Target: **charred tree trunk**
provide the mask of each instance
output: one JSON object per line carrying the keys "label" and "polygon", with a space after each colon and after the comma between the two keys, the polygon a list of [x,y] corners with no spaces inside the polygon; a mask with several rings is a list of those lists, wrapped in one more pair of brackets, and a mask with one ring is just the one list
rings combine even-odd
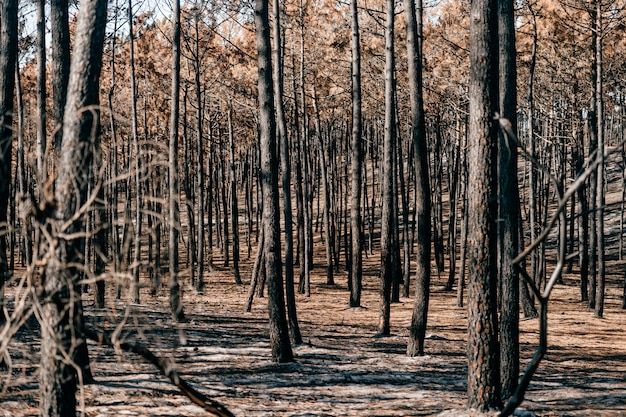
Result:
{"label": "charred tree trunk", "polygon": [[495,410],[501,408],[497,308],[497,233],[495,221],[497,217],[497,179],[495,166],[497,162],[498,128],[494,116],[498,109],[498,50],[497,3],[493,0],[474,0],[471,5],[470,40],[469,125],[469,183],[477,185],[468,189],[469,241],[469,261],[468,304],[469,308],[468,345],[468,406],[480,411]]}
{"label": "charred tree trunk", "polygon": [[197,277],[195,285],[198,293],[202,294],[204,290],[204,265],[205,243],[204,233],[205,225],[204,215],[205,187],[204,162],[203,131],[203,120],[202,91],[200,78],[201,72],[200,63],[198,19],[197,18],[195,27],[196,33],[196,39],[194,61],[194,80],[196,107],[196,123],[195,127],[196,131],[196,171],[198,188],[197,195],[197,216],[198,220],[197,235],[197,269],[196,273]]}
{"label": "charred tree trunk", "polygon": [[51,78],[53,97],[52,115],[54,120],[55,131],[54,149],[60,149],[61,145],[62,133],[61,124],[64,118],[65,105],[70,72],[70,40],[69,19],[68,0],[51,0],[50,12],[51,34],[51,46],[50,48],[52,60],[51,65]]}
{"label": "charred tree trunk", "polygon": [[137,98],[137,92],[134,61],[134,32],[133,25],[134,17],[132,7],[132,0],[128,0],[129,47],[129,61],[132,112],[131,116],[132,128],[132,141],[134,161],[134,178],[136,190],[135,201],[135,233],[133,253],[132,272],[133,277],[132,281],[131,294],[134,303],[140,303],[139,290],[139,279],[141,256],[142,216],[142,202],[141,177],[140,173],[141,161],[138,133]]}
{"label": "charred tree trunk", "polygon": [[413,312],[409,332],[409,340],[407,348],[407,356],[423,355],[424,351],[424,343],[427,320],[430,287],[431,221],[431,205],[428,160],[428,154],[423,104],[422,83],[422,24],[423,8],[422,1],[418,0],[417,11],[413,0],[408,0],[406,7],[407,35],[407,49],[411,106],[412,137],[414,149],[415,181],[415,191],[416,251],[416,286]]}
{"label": "charred tree trunk", "polygon": [[[47,175],[45,171],[44,161],[46,150],[46,67],[45,14],[45,0],[38,0],[37,6],[37,124],[36,147],[36,157],[37,173],[40,184],[45,184]],[[40,186],[40,199],[46,198],[42,194],[44,188]]]}
{"label": "charred tree trunk", "polygon": [[240,252],[239,237],[239,223],[238,218],[239,214],[238,205],[237,188],[236,169],[234,157],[235,147],[234,135],[232,123],[232,108],[229,106],[228,116],[229,132],[229,166],[230,198],[231,207],[230,211],[232,231],[233,268],[235,283],[239,285],[243,283],[240,276],[239,265]]}
{"label": "charred tree trunk", "polygon": [[[519,367],[519,274],[512,262],[519,252],[519,223],[521,215],[517,173],[518,166],[517,149],[514,138],[506,137],[507,133],[500,131],[498,158],[499,196],[499,215],[498,227],[500,296],[500,379],[502,386],[502,398],[506,399],[514,394],[518,384]],[[499,67],[499,90],[500,114],[511,123],[513,133],[517,133],[517,97],[515,32],[514,15],[514,4],[512,0],[499,0],[498,5]]]}
{"label": "charred tree trunk", "polygon": [[5,0],[0,6],[0,112],[0,323],[4,321],[4,292],[5,284],[10,276],[7,254],[7,248],[8,222],[7,213],[9,198],[9,186],[11,182],[11,170],[13,133],[12,128],[15,79],[18,51],[18,0]]}
{"label": "charred tree trunk", "polygon": [[330,211],[330,195],[327,165],[328,161],[322,136],[321,125],[315,83],[313,83],[313,104],[315,119],[317,145],[319,149],[320,167],[320,173],[322,185],[322,190],[324,202],[323,211],[324,237],[326,256],[326,266],[327,274],[326,285],[334,285],[333,249],[334,245],[331,232]]}
{"label": "charred tree trunk", "polygon": [[265,265],[268,285],[268,309],[270,321],[270,342],[273,360],[280,363],[293,361],[293,354],[290,342],[286,317],[281,262],[279,197],[278,188],[278,159],[276,153],[276,129],[274,111],[274,94],[272,82],[271,63],[270,29],[268,13],[268,0],[255,0],[255,16],[256,38],[258,57],[258,83],[261,161],[261,174],[263,194],[263,233],[265,241],[264,248]]}
{"label": "charred tree trunk", "polygon": [[352,147],[351,174],[350,229],[351,237],[349,282],[350,290],[350,298],[349,303],[350,307],[359,307],[360,303],[362,287],[362,273],[363,231],[361,211],[361,198],[363,155],[362,138],[363,132],[362,117],[360,36],[357,0],[351,0],[350,4],[351,24],[351,53],[352,135],[351,139]]}
{"label": "charred tree trunk", "polygon": [[289,142],[287,132],[287,126],[283,101],[284,90],[283,79],[282,32],[280,20],[281,9],[279,0],[273,0],[272,5],[274,14],[273,19],[274,39],[273,56],[274,62],[273,71],[277,128],[277,136],[280,148],[280,163],[282,175],[283,205],[285,245],[285,292],[287,304],[287,313],[290,335],[294,344],[302,344],[302,338],[297,317],[294,283],[293,225],[291,198],[291,169],[289,157]]}
{"label": "charred tree trunk", "polygon": [[[72,64],[72,77],[68,85],[67,101],[64,116],[62,146],[55,195],[54,217],[49,227],[59,238],[57,246],[48,249],[53,252],[46,266],[43,293],[41,360],[41,395],[40,414],[46,416],[66,416],[75,415],[77,378],[75,366],[78,365],[82,372],[78,374],[80,382],[89,382],[90,376],[86,343],[83,333],[83,317],[78,268],[72,265],[80,264],[84,253],[84,239],[65,239],[58,234],[71,235],[82,231],[83,205],[89,204],[87,190],[92,179],[94,150],[99,148],[99,111],[98,107],[99,79],[102,62],[102,54],[105,31],[107,0],[88,1],[81,1]],[[67,352],[73,352],[68,359]]]}
{"label": "charred tree trunk", "polygon": [[597,251],[597,286],[594,315],[599,318],[603,318],[605,291],[605,247],[604,224],[604,216],[605,194],[604,190],[605,172],[605,145],[604,122],[603,81],[603,36],[602,1],[596,1],[596,10],[595,15],[596,19],[595,28],[595,58],[596,74],[594,97],[596,104],[596,111],[597,147],[601,161],[598,166],[596,179],[597,183],[596,203],[597,211],[596,215]]}
{"label": "charred tree trunk", "polygon": [[181,35],[180,12],[180,0],[174,0],[172,48],[172,60],[171,107],[169,141],[169,262],[169,285],[170,293],[169,298],[172,317],[175,321],[182,322],[185,318],[181,301],[181,292],[178,278],[179,270],[178,259],[179,261],[178,241],[180,222],[179,206],[178,202],[180,194],[179,189],[178,166],[178,137],[180,86],[180,41]]}
{"label": "charred tree trunk", "polygon": [[379,336],[385,336],[390,334],[390,312],[391,290],[393,279],[393,197],[393,162],[395,139],[395,91],[394,72],[395,68],[394,43],[395,0],[386,0],[385,48],[385,124],[383,154],[382,203],[381,226],[381,249],[380,272],[379,314],[378,331]]}

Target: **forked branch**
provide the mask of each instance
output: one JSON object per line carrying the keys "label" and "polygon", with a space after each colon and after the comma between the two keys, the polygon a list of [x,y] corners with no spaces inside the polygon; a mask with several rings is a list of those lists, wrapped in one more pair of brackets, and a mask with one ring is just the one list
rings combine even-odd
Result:
{"label": "forked branch", "polygon": [[[603,153],[596,153],[589,164],[564,193],[559,192],[559,187],[554,187],[557,192],[557,207],[544,229],[534,241],[519,255],[512,261],[539,301],[540,307],[539,345],[531,361],[521,379],[515,393],[509,399],[506,405],[498,417],[507,417],[512,415],[515,410],[524,400],[524,396],[532,378],[547,350],[547,309],[549,299],[552,289],[561,276],[563,268],[567,259],[566,252],[566,219],[565,208],[568,201],[571,197],[605,158],[605,150],[599,150]],[[557,222],[558,218],[559,245],[556,266],[542,294],[521,263],[539,244],[545,240]],[[496,116],[502,129],[513,146],[519,147],[523,156],[539,169],[547,173],[546,168],[542,165],[531,155],[524,148],[513,131],[509,120]],[[549,177],[554,181],[554,177],[548,173]]]}

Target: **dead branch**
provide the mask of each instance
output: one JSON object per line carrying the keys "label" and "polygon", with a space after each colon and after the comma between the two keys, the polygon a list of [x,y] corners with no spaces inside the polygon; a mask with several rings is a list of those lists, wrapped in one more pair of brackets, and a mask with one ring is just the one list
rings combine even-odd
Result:
{"label": "dead branch", "polygon": [[89,328],[85,328],[84,333],[87,338],[102,344],[134,353],[139,355],[148,362],[158,368],[162,375],[166,376],[175,386],[194,403],[215,416],[222,417],[234,417],[234,414],[227,409],[224,405],[206,396],[195,389],[181,377],[173,367],[173,363],[169,359],[156,356],[152,351],[145,346],[137,342],[119,342],[107,334]]}
{"label": "dead branch", "polygon": [[[547,351],[547,310],[549,298],[553,287],[561,276],[563,268],[567,259],[566,252],[566,219],[565,208],[568,201],[578,188],[582,186],[587,178],[606,158],[607,152],[603,149],[596,153],[584,171],[580,173],[576,179],[564,193],[559,192],[559,187],[554,187],[557,191],[557,208],[542,232],[526,249],[512,261],[539,301],[540,312],[539,335],[539,345],[531,361],[521,379],[515,393],[509,399],[506,405],[498,417],[506,417],[511,416],[517,407],[523,402],[526,391],[542,359]],[[541,242],[545,240],[556,223],[558,218],[559,244],[556,266],[542,294],[521,263]],[[519,147],[523,156],[529,160],[539,169],[547,173],[552,180],[556,181],[554,177],[524,148],[513,131],[510,121],[497,115],[500,126],[509,140],[513,142],[513,145]]]}

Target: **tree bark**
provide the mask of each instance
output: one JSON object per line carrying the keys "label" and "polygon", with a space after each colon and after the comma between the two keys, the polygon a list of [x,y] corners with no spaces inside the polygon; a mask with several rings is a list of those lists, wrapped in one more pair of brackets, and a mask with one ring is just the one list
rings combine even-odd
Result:
{"label": "tree bark", "polygon": [[[521,217],[517,173],[517,148],[514,142],[516,138],[508,137],[507,133],[500,131],[498,158],[499,196],[498,239],[499,251],[500,307],[500,379],[502,386],[502,398],[506,399],[514,394],[518,383],[519,369],[519,273],[511,261],[519,254],[519,222]],[[499,88],[500,114],[511,123],[513,134],[517,133],[516,55],[515,40],[514,5],[513,0],[498,0],[499,71]]]}
{"label": "tree bark", "polygon": [[240,252],[239,235],[239,222],[238,218],[239,214],[237,193],[236,170],[234,157],[235,147],[234,135],[232,123],[232,107],[229,107],[228,117],[229,131],[229,170],[230,198],[231,208],[230,212],[232,229],[232,233],[233,264],[233,269],[235,281],[236,284],[241,285],[242,281],[240,276],[239,265]]}
{"label": "tree bark", "polygon": [[[47,175],[45,171],[44,161],[46,149],[46,66],[45,13],[45,0],[38,0],[37,7],[37,124],[36,147],[36,161],[38,180],[41,184],[45,184]],[[40,186],[40,199],[46,198],[42,194],[43,190]]]}
{"label": "tree bark", "polygon": [[406,5],[408,69],[411,106],[412,137],[414,149],[415,179],[415,190],[416,252],[416,281],[414,307],[409,332],[409,340],[407,348],[407,356],[424,355],[424,342],[426,329],[430,287],[431,229],[431,203],[427,145],[423,104],[422,83],[422,22],[423,8],[422,1],[418,0],[417,11],[413,0],[408,0]]}
{"label": "tree bark", "polygon": [[51,30],[51,43],[50,48],[52,60],[51,65],[51,79],[53,94],[53,105],[52,107],[55,130],[54,131],[55,136],[54,149],[60,149],[61,145],[62,133],[61,124],[64,118],[64,114],[67,91],[70,73],[70,42],[69,19],[68,0],[51,0],[50,16]]}
{"label": "tree bark", "polygon": [[362,273],[363,267],[362,262],[363,240],[361,209],[362,170],[363,160],[362,137],[363,132],[362,119],[361,72],[360,34],[359,25],[357,0],[351,0],[350,4],[351,24],[351,53],[352,135],[351,140],[352,144],[351,177],[350,223],[351,243],[350,254],[351,254],[349,278],[350,290],[350,298],[349,303],[350,307],[359,307],[360,303],[362,287]]}
{"label": "tree bark", "polygon": [[268,0],[255,0],[255,13],[256,43],[258,54],[258,90],[261,166],[261,176],[263,196],[263,220],[264,252],[268,289],[268,307],[270,326],[270,343],[273,360],[280,363],[293,361],[293,354],[289,337],[288,328],[285,311],[285,304],[282,275],[280,235],[280,220],[278,186],[278,159],[276,153],[276,129],[274,111],[274,94],[272,82],[271,63],[270,29],[268,11]]}
{"label": "tree bark", "polygon": [[173,0],[173,7],[172,65],[171,104],[169,143],[169,268],[170,275],[169,280],[169,287],[170,293],[169,298],[172,317],[175,321],[182,322],[185,318],[181,301],[181,292],[178,278],[179,268],[178,262],[179,258],[178,245],[178,239],[180,223],[180,217],[178,201],[180,197],[178,171],[178,134],[180,87],[180,42],[181,34],[180,11],[180,0]]}
{"label": "tree bark", "polygon": [[395,88],[394,75],[395,67],[394,44],[395,0],[386,0],[385,46],[385,122],[383,152],[382,204],[381,225],[381,248],[379,310],[378,334],[382,336],[390,335],[390,309],[391,287],[393,280],[393,217],[394,213],[393,208],[393,159],[395,139]]}
{"label": "tree bark", "polygon": [[139,279],[141,256],[142,216],[142,193],[140,169],[141,168],[139,140],[138,136],[137,95],[137,89],[135,77],[134,36],[133,22],[134,18],[132,0],[128,0],[128,9],[127,14],[129,29],[129,63],[131,95],[131,104],[132,142],[134,158],[134,177],[136,189],[135,204],[135,234],[133,254],[131,295],[134,303],[140,303],[139,286]]}
{"label": "tree bark", "polygon": [[604,212],[605,198],[604,185],[605,175],[604,171],[605,167],[604,103],[603,98],[603,36],[602,2],[598,0],[596,3],[596,29],[594,34],[595,38],[595,58],[596,68],[595,91],[594,96],[596,104],[596,113],[597,147],[601,161],[598,166],[596,178],[597,183],[596,204],[597,210],[596,217],[597,269],[597,285],[594,316],[603,318],[605,291],[605,247],[604,224]]}
{"label": "tree bark", "polygon": [[83,231],[82,220],[86,207],[93,202],[87,191],[93,177],[92,168],[95,149],[99,149],[99,79],[102,62],[102,54],[105,31],[107,0],[82,0],[80,6],[72,65],[63,124],[63,138],[55,191],[54,217],[50,225],[52,232],[59,238],[57,246],[48,249],[53,252],[46,266],[43,293],[41,360],[41,393],[40,416],[67,416],[75,414],[77,377],[75,365],[84,371],[79,375],[84,383],[89,376],[86,343],[83,334],[83,317],[78,268],[72,265],[80,264],[84,253],[84,238],[76,238],[72,235]]}
{"label": "tree bark", "polygon": [[196,289],[198,293],[202,294],[204,290],[204,265],[205,243],[204,233],[205,223],[204,219],[205,189],[204,159],[203,136],[203,115],[201,80],[200,76],[201,72],[200,61],[198,20],[197,18],[195,24],[196,35],[196,39],[194,61],[194,80],[196,107],[196,138],[197,142],[196,155],[196,171],[198,188],[197,201],[197,257],[197,270]]}
{"label": "tree bark", "polygon": [[334,285],[333,247],[334,241],[331,231],[330,215],[330,204],[331,206],[328,174],[328,169],[327,165],[329,161],[326,157],[326,153],[321,130],[321,126],[315,82],[313,82],[313,99],[312,99],[315,117],[315,123],[316,129],[315,136],[319,150],[320,166],[320,174],[322,185],[322,190],[324,202],[323,211],[324,238],[326,258],[326,285]]}
{"label": "tree bark", "polygon": [[9,186],[11,182],[11,171],[13,131],[12,131],[15,78],[18,50],[18,0],[4,0],[0,6],[0,145],[0,193],[0,231],[0,322],[4,321],[4,286],[10,275],[7,254],[7,244],[6,237],[8,233],[7,211],[9,198]]}
{"label": "tree bark", "polygon": [[289,143],[285,113],[283,103],[284,87],[282,47],[282,30],[280,18],[281,10],[279,0],[273,0],[272,4],[273,10],[273,22],[274,38],[273,55],[274,63],[273,70],[277,127],[277,137],[280,148],[280,163],[282,175],[283,204],[285,247],[285,292],[287,304],[287,313],[290,335],[294,344],[302,344],[302,339],[297,314],[294,284],[293,224],[291,200],[291,169],[289,157]]}
{"label": "tree bark", "polygon": [[469,226],[468,247],[469,272],[468,287],[469,324],[468,329],[468,407],[483,411],[501,408],[497,309],[497,234],[495,222],[497,218],[497,181],[495,165],[497,161],[498,128],[494,116],[498,108],[498,51],[497,4],[495,0],[473,0],[471,4],[470,21],[469,141],[469,183],[474,186],[469,188],[468,203]]}

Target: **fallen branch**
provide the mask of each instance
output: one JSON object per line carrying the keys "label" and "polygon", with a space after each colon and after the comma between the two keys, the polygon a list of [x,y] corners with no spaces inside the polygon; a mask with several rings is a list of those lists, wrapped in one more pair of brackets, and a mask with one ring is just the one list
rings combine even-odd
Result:
{"label": "fallen branch", "polygon": [[218,417],[234,417],[234,414],[229,411],[225,406],[218,402],[209,398],[192,387],[184,380],[180,376],[177,371],[173,368],[173,364],[169,359],[156,356],[153,352],[143,345],[137,342],[123,342],[115,341],[108,335],[92,329],[84,328],[84,334],[87,338],[102,344],[113,347],[117,347],[123,350],[137,354],[159,369],[161,373],[169,379],[172,383],[178,387],[180,391],[188,397],[192,402]]}

